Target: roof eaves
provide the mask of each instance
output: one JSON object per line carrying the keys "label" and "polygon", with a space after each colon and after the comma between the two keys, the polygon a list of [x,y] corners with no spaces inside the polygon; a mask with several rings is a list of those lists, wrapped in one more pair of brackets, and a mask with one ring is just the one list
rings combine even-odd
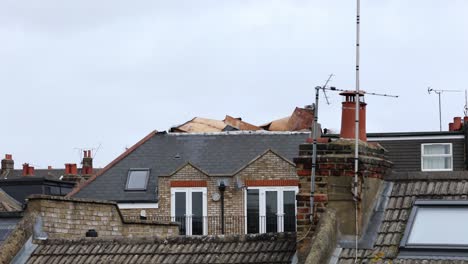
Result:
{"label": "roof eaves", "polygon": [[158,133],[158,131],[154,130],[123,153],[106,166],[96,174],[94,175],[85,182],[75,187],[71,192],[65,196],[70,197],[78,193],[85,187],[95,180],[98,177],[102,175],[118,163],[125,158],[142,145],[151,139],[152,137]]}

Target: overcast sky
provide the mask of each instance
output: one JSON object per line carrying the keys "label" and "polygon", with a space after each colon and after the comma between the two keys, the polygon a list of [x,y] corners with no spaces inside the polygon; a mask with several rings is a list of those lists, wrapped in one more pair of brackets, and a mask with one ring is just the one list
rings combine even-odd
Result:
{"label": "overcast sky", "polygon": [[[0,105],[2,112],[0,135],[0,154],[12,153],[17,169],[26,161],[39,168],[63,167],[66,162],[79,162],[79,148],[100,148],[95,158],[95,166],[103,166],[153,130],[164,130],[197,116],[221,119],[227,114],[257,125],[289,115],[295,107],[313,103],[315,86],[322,85],[330,73],[336,74],[331,84],[341,89],[355,89],[355,0],[203,1],[142,1],[90,0],[72,1],[52,0],[30,1],[0,0]],[[437,95],[427,93],[427,88],[466,90],[468,68],[468,0],[362,0],[361,88],[367,91],[400,95],[399,99],[367,96],[368,109],[367,132],[439,130]],[[339,131],[341,99],[336,93],[329,93],[331,105],[321,101],[319,117],[322,126]],[[463,92],[442,94],[443,130],[454,116],[462,116],[465,102]]]}

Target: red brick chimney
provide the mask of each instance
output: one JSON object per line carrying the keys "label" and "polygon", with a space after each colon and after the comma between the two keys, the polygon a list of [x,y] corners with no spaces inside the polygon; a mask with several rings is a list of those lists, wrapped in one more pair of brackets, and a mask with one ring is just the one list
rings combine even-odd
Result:
{"label": "red brick chimney", "polygon": [[14,162],[11,154],[5,154],[5,158],[1,160],[1,164],[0,175],[2,175],[9,171],[14,169]]}
{"label": "red brick chimney", "polygon": [[[342,122],[341,127],[340,138],[349,139],[355,138],[355,119],[356,97],[356,91],[345,91],[339,94],[344,96],[344,100],[342,104]],[[366,104],[363,99],[364,99],[364,93],[361,91],[359,95],[360,100],[359,115],[359,139],[363,141],[367,141],[366,132]]]}
{"label": "red brick chimney", "polygon": [[468,121],[468,117],[465,116],[463,119],[463,123],[461,117],[455,117],[453,118],[453,122],[449,123],[449,131],[458,131],[462,130],[463,126],[464,123]]}
{"label": "red brick chimney", "polygon": [[91,154],[91,150],[84,150],[83,153],[82,167],[82,171],[81,173],[86,179],[90,177],[93,173],[93,160]]}
{"label": "red brick chimney", "polygon": [[23,169],[22,176],[34,176],[34,167],[30,166],[28,163],[24,163],[23,165]]}
{"label": "red brick chimney", "polygon": [[75,163],[66,163],[65,166],[65,171],[62,180],[65,181],[72,181],[77,182],[81,180],[81,178],[79,174],[78,176],[77,164]]}

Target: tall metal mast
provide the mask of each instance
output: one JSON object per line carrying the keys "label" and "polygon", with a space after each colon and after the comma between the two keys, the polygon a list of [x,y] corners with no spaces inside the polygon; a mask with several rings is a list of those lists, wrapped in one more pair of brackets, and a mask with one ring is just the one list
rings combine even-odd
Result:
{"label": "tall metal mast", "polygon": [[359,159],[359,116],[360,98],[359,94],[360,90],[360,74],[359,76],[360,52],[360,0],[357,0],[356,5],[356,67],[355,100],[355,143],[354,168],[353,198],[355,203],[355,264],[358,260],[357,255],[358,248],[359,228],[359,220],[358,216],[359,208],[358,179]]}

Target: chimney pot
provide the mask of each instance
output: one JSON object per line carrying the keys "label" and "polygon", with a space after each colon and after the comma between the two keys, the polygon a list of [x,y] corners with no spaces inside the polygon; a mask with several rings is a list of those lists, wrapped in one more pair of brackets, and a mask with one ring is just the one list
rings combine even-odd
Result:
{"label": "chimney pot", "polygon": [[450,122],[452,123],[449,123],[449,131],[454,131],[454,123]]}
{"label": "chimney pot", "polygon": [[[341,127],[340,138],[350,139],[355,138],[355,117],[356,99],[356,95],[355,91],[346,91],[339,94],[345,97],[345,100],[342,104],[342,122]],[[364,92],[360,91],[359,96],[360,100],[359,107],[359,139],[363,141],[367,141],[366,130],[366,103],[360,98],[364,98]]]}
{"label": "chimney pot", "polygon": [[458,131],[461,130],[462,126],[461,119],[461,117],[454,117],[453,127],[454,131]]}
{"label": "chimney pot", "polygon": [[23,169],[22,174],[24,176],[34,176],[34,167],[30,166],[29,165],[28,163],[24,163],[23,165]]}
{"label": "chimney pot", "polygon": [[77,164],[70,164],[70,174],[75,175],[77,175]]}
{"label": "chimney pot", "polygon": [[28,176],[28,171],[29,165],[28,163],[24,163],[23,166],[22,176]]}
{"label": "chimney pot", "polygon": [[12,160],[12,154],[5,154],[5,159],[8,160]]}
{"label": "chimney pot", "polygon": [[85,150],[84,152],[84,156],[82,162],[82,175],[89,175],[93,173],[93,161],[91,155],[91,150]]}
{"label": "chimney pot", "polygon": [[52,170],[52,166],[50,164],[48,167],[48,170]]}

